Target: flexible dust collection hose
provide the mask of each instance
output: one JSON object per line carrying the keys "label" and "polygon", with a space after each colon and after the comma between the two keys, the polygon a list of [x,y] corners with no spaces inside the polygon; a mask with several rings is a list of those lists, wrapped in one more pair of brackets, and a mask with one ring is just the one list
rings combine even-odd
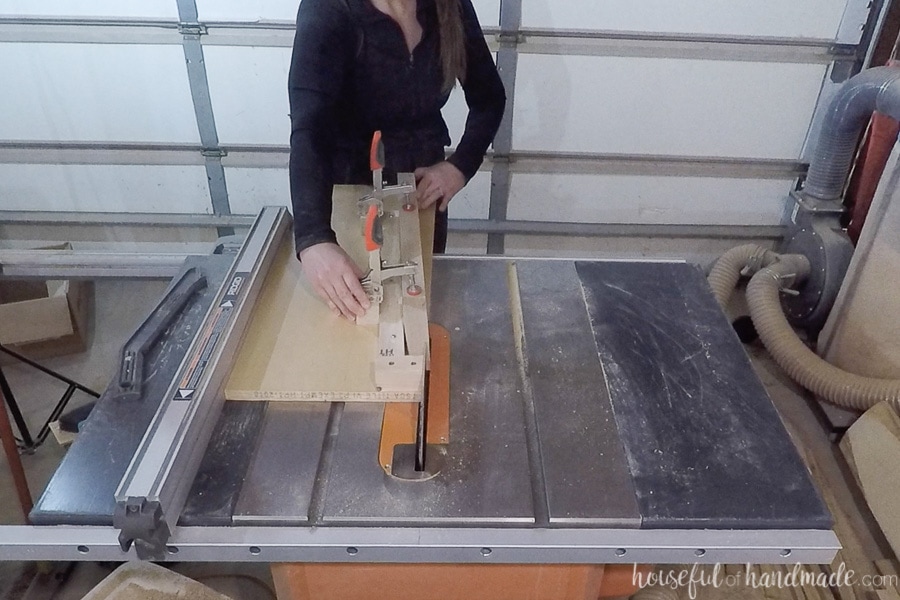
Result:
{"label": "flexible dust collection hose", "polygon": [[781,307],[780,294],[786,280],[791,285],[801,282],[809,272],[809,262],[803,255],[782,255],[777,262],[760,271],[752,277],[747,289],[747,298],[753,323],[761,339],[778,364],[798,383],[818,396],[836,405],[863,411],[883,401],[889,401],[895,409],[900,409],[900,380],[894,380],[866,377],[846,372],[822,359],[806,346],[796,335],[786,318]]}
{"label": "flexible dust collection hose", "polygon": [[731,248],[717,260],[708,277],[708,281],[720,306],[725,308],[739,280],[745,269],[750,269],[753,274],[760,268],[770,265],[777,260],[777,254],[761,246],[754,244],[747,244]]}
{"label": "flexible dust collection hose", "polygon": [[780,299],[781,289],[803,283],[809,272],[809,261],[802,255],[779,255],[761,246],[749,244],[736,247],[725,253],[716,263],[710,273],[708,280],[718,302],[724,309],[741,275],[755,272],[747,289],[747,298],[753,323],[767,350],[792,379],[824,400],[842,407],[863,411],[882,401],[888,401],[900,411],[900,381],[866,377],[846,372],[819,357],[799,339],[784,315]]}
{"label": "flexible dust collection hose", "polygon": [[841,199],[845,183],[856,153],[859,137],[875,110],[900,121],[900,68],[890,66],[868,69],[847,80],[838,90],[827,108],[818,141],[812,155],[803,194],[809,197],[827,201]]}
{"label": "flexible dust collection hose", "polygon": [[780,294],[785,283],[796,285],[803,282],[809,273],[809,261],[801,255],[779,255],[761,246],[747,244],[730,249],[714,265],[708,279],[719,305],[724,309],[741,275],[749,271],[756,271],[747,288],[747,303],[750,307],[750,317],[763,344],[781,368],[795,381],[826,401],[847,408],[863,411],[886,399],[900,411],[900,380],[881,379],[848,373],[822,359],[799,339],[782,311]]}

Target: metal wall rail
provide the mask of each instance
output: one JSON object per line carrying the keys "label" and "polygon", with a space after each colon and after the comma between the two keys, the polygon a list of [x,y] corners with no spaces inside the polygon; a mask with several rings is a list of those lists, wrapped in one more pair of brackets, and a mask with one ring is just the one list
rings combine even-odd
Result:
{"label": "metal wall rail", "polygon": [[109,226],[168,227],[203,228],[234,227],[250,227],[255,220],[255,215],[218,215],[206,214],[150,213],[78,212],[48,211],[0,211],[0,225],[17,225],[40,226],[52,225],[91,226]]}
{"label": "metal wall rail", "polygon": [[581,153],[522,151],[509,152],[509,169],[512,174],[573,174],[596,175],[606,174],[625,175],[705,177],[751,179],[791,179],[806,173],[808,165],[798,160],[748,158],[740,157],[730,158],[694,156],[600,153]]}
{"label": "metal wall rail", "polygon": [[829,64],[837,59],[855,57],[856,46],[836,44],[833,40],[717,35],[696,35],[661,33],[563,30],[551,29],[519,29],[518,51],[523,54],[547,54],[564,55],[663,58],[814,64]]}
{"label": "metal wall rail", "polygon": [[[483,27],[489,47],[496,51],[502,43],[511,43],[521,53],[666,58],[818,64],[828,64],[837,59],[855,59],[856,46],[825,39],[724,35],[706,35],[588,30]],[[0,42],[50,43],[143,44],[183,44],[184,25],[177,20],[136,19],[0,17]],[[197,21],[196,26],[203,45],[219,46],[292,47],[295,26],[292,21]],[[508,32],[516,32],[508,38],[502,37]]]}
{"label": "metal wall rail", "polygon": [[[683,238],[724,239],[781,239],[785,229],[779,225],[768,226],[659,224],[578,223],[538,221],[474,219],[451,219],[448,224],[451,231],[461,233],[508,235],[536,235],[578,237],[625,237],[670,239]],[[99,225],[107,226],[213,228],[225,227],[248,228],[256,217],[249,215],[229,215],[225,216],[180,214],[0,211],[0,225],[6,224],[40,226],[47,225],[63,225],[71,227]],[[145,268],[152,266],[170,270],[180,255],[174,254],[165,255],[157,254],[138,261],[130,254],[110,266],[126,268]],[[0,250],[0,272],[3,272],[3,256],[9,261],[9,268],[25,269],[35,267],[34,251]],[[73,251],[67,259],[74,268],[81,263],[97,267],[99,258],[106,253]],[[55,259],[40,259],[53,264]]]}
{"label": "metal wall rail", "polygon": [[781,226],[763,226],[667,224],[591,223],[557,222],[513,220],[449,219],[449,228],[452,232],[497,235],[530,235],[572,237],[619,237],[676,239],[676,238],[777,240],[785,234],[785,228]]}
{"label": "metal wall rail", "polygon": [[[509,150],[504,159],[511,174],[553,174],[679,176],[754,179],[791,179],[805,174],[808,165],[798,160],[633,154],[520,151]],[[201,146],[190,144],[84,142],[0,142],[0,164],[133,165],[204,166],[208,160]],[[283,145],[219,145],[221,164],[227,168],[287,168],[290,147]],[[481,168],[486,172],[495,167],[495,152],[490,152]]]}
{"label": "metal wall rail", "polygon": [[162,44],[181,45],[182,37],[177,20],[145,19],[113,19],[46,17],[0,17],[0,42],[19,43],[84,43],[157,45]]}
{"label": "metal wall rail", "polygon": [[83,279],[114,278],[149,278],[170,279],[177,275],[187,257],[186,253],[155,253],[86,252],[75,250],[62,251],[54,250],[8,250],[0,249],[0,277],[10,277],[20,279]]}

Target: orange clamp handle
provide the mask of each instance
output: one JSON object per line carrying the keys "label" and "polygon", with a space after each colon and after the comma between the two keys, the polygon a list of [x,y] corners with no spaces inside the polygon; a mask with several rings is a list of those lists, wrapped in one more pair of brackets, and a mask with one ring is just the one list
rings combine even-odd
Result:
{"label": "orange clamp handle", "polygon": [[382,134],[380,130],[374,132],[370,150],[370,170],[374,171],[378,169],[382,169],[384,166],[384,148],[382,140]]}
{"label": "orange clamp handle", "polygon": [[365,246],[367,251],[373,251],[378,250],[381,246],[376,237],[376,232],[378,213],[378,209],[376,205],[371,205],[368,210],[365,223],[364,235],[365,239]]}

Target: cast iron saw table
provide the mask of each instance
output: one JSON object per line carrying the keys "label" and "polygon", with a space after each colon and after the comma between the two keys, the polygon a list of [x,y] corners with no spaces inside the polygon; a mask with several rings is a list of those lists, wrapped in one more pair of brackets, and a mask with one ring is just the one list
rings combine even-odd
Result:
{"label": "cast iron saw table", "polygon": [[[207,281],[178,310],[144,354],[141,393],[126,395],[115,383],[105,392],[31,514],[32,526],[3,528],[0,553],[2,559],[123,560],[140,556],[179,561],[215,561],[411,563],[739,563],[830,562],[839,547],[829,515],[772,404],[698,268],[687,263],[446,257],[435,258],[430,319],[451,332],[450,438],[439,474],[425,481],[403,481],[385,474],[376,457],[384,404],[223,402],[212,366],[185,389],[180,370],[212,315],[217,319],[219,351],[208,342],[199,356],[211,364],[235,350],[226,339],[243,302],[252,307],[252,282],[266,268],[261,256],[286,240],[283,214],[265,209],[238,254],[189,258],[182,270]],[[152,461],[146,494],[134,495]],[[237,277],[248,284],[246,298],[236,288]]]}

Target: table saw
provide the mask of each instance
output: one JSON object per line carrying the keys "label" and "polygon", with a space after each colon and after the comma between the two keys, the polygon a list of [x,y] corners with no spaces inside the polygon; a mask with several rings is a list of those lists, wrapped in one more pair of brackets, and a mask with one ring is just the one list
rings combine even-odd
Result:
{"label": "table saw", "polygon": [[[564,260],[448,256],[434,258],[429,319],[450,334],[448,439],[445,444],[424,444],[436,465],[426,478],[397,477],[378,464],[384,402],[224,401],[223,389],[264,280],[279,250],[290,244],[289,217],[283,208],[265,208],[242,244],[211,255],[189,257],[158,307],[125,346],[119,376],[104,393],[33,510],[30,526],[2,528],[1,559],[228,561],[323,563],[507,564],[738,563],[830,562],[839,547],[826,509],[740,343],[697,267],[683,262]],[[304,344],[304,331],[295,331],[296,344]]]}

